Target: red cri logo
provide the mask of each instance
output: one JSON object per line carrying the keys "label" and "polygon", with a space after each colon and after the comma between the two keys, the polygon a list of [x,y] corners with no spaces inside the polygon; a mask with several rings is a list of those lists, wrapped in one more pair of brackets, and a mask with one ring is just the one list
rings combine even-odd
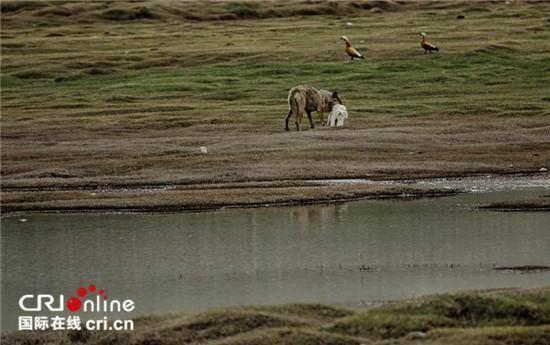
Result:
{"label": "red cri logo", "polygon": [[90,297],[97,291],[97,297],[99,300],[99,296],[103,296],[103,299],[106,300],[107,296],[106,297],[105,292],[102,288],[99,292],[94,284],[90,284],[87,289],[83,287],[78,288],[76,292],[79,297],[75,297],[73,296],[67,300],[66,304],[69,310],[73,312],[77,312],[82,306],[82,300],[86,298],[87,296]]}

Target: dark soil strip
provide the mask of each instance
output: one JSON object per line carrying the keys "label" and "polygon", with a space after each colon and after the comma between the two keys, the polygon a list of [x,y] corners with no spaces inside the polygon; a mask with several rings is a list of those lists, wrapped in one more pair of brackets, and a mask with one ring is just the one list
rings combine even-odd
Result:
{"label": "dark soil strip", "polygon": [[503,271],[522,272],[533,272],[550,271],[550,266],[532,265],[526,265],[524,266],[508,266],[494,267],[493,269],[497,271]]}

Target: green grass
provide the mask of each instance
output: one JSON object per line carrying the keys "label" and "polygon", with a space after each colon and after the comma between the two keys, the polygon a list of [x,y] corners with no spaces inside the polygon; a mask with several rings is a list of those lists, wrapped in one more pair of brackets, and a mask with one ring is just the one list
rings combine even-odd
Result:
{"label": "green grass", "polygon": [[361,336],[375,336],[381,338],[390,338],[401,337],[413,332],[425,332],[438,328],[491,327],[537,326],[550,324],[550,299],[548,295],[502,295],[489,298],[483,295],[471,294],[460,294],[458,295],[450,295],[436,296],[421,304],[401,305],[384,309],[375,309],[364,313],[360,313],[341,320],[331,326],[329,330]]}
{"label": "green grass", "polygon": [[[238,64],[226,63],[210,64],[205,66],[175,67],[168,69],[148,69],[139,73],[126,72],[121,74],[96,73],[92,76],[84,72],[73,75],[59,75],[49,72],[39,72],[34,69],[14,73],[3,78],[5,111],[9,115],[13,113],[9,109],[20,104],[21,91],[52,108],[76,101],[93,104],[95,108],[109,108],[112,115],[124,115],[126,103],[134,103],[128,107],[133,113],[155,112],[155,107],[164,100],[174,104],[168,113],[197,120],[204,116],[215,117],[222,121],[235,121],[234,116],[239,115],[238,121],[256,123],[259,117],[270,122],[279,121],[286,108],[284,100],[288,86],[301,84],[322,85],[329,89],[337,89],[343,96],[355,118],[377,115],[382,116],[483,116],[490,108],[491,115],[504,116],[533,116],[550,115],[544,96],[545,70],[548,66],[548,60],[544,58],[527,61],[520,56],[511,57],[491,52],[481,52],[474,54],[459,54],[450,57],[434,56],[426,60],[368,61],[362,64],[322,63],[295,63],[291,65],[273,62]],[[110,115],[99,112],[79,111],[67,112],[65,117]],[[41,93],[45,88],[56,98],[45,101]],[[164,118],[152,116],[150,122],[168,121]],[[65,78],[57,83],[53,77]],[[38,115],[51,118],[47,112]],[[18,97],[9,98],[17,91]],[[133,102],[125,102],[130,97]]]}
{"label": "green grass", "polygon": [[[11,29],[9,23],[4,25],[4,32],[13,34],[15,38],[4,40],[2,85],[4,112],[11,118],[21,99],[30,97],[44,103],[45,110],[55,102],[70,102],[74,93],[85,93],[85,98],[97,107],[111,106],[102,100],[102,95],[140,97],[139,108],[168,100],[180,105],[187,103],[207,105],[171,112],[186,117],[210,116],[222,119],[235,115],[226,113],[236,106],[244,121],[253,122],[257,115],[272,121],[279,120],[286,107],[284,100],[289,87],[298,84],[309,84],[340,90],[356,118],[375,115],[421,116],[469,115],[480,116],[491,115],[514,116],[540,116],[549,114],[543,99],[546,94],[547,75],[550,58],[548,54],[550,35],[544,25],[541,32],[529,34],[512,28],[543,22],[547,7],[542,6],[538,16],[534,7],[516,6],[509,8],[469,7],[463,10],[469,17],[460,23],[447,11],[435,12],[436,22],[429,13],[418,11],[388,14],[381,18],[369,16],[353,18],[354,27],[345,27],[343,20],[332,17],[250,20],[219,25],[201,23],[191,24],[138,21],[129,25],[108,22],[86,27],[67,23],[60,29]],[[348,63],[337,38],[344,32],[351,36],[358,46],[366,48],[367,61]],[[442,48],[441,54],[423,56],[413,33],[428,28]],[[234,1],[225,6],[230,11],[244,12],[256,10],[261,5]],[[65,31],[65,36],[53,39],[44,34],[53,31]],[[509,13],[500,21],[489,19],[492,13]],[[35,96],[46,88],[53,97]],[[261,106],[247,107],[251,99],[262,102]],[[356,109],[372,109],[367,114]],[[161,117],[150,121],[167,121]],[[452,31],[441,31],[449,25]],[[295,32],[297,26],[304,28]]]}
{"label": "green grass", "polygon": [[22,342],[37,344],[49,343],[66,344],[77,340],[84,344],[156,344],[160,345],[179,344],[346,344],[421,344],[440,345],[444,344],[463,345],[523,344],[528,345],[546,344],[550,339],[550,296],[548,288],[534,291],[475,292],[433,296],[411,301],[399,302],[365,311],[351,310],[315,304],[299,304],[255,307],[251,306],[217,310],[195,315],[161,315],[141,317],[135,320],[135,330],[131,332],[25,332],[3,334],[2,343],[10,345]]}

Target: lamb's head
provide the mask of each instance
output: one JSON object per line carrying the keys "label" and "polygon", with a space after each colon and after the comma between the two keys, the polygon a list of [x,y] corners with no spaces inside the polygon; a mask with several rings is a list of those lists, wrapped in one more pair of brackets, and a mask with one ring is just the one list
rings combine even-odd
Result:
{"label": "lamb's head", "polygon": [[344,119],[348,118],[348,114],[347,109],[344,105],[340,104],[335,104],[333,107],[332,111],[337,118],[341,118]]}

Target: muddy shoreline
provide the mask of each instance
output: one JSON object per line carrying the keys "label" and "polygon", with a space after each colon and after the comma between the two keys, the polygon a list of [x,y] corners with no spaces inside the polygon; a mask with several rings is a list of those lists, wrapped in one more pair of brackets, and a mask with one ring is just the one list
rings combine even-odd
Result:
{"label": "muddy shoreline", "polygon": [[[215,211],[237,208],[257,208],[339,203],[371,199],[393,199],[404,200],[422,198],[452,196],[460,193],[492,191],[532,187],[550,188],[550,181],[547,174],[528,174],[520,173],[494,175],[480,174],[457,177],[444,177],[417,179],[392,179],[382,180],[369,178],[359,179],[339,179],[333,178],[309,180],[253,181],[246,182],[175,184],[160,183],[134,184],[113,183],[100,186],[96,185],[31,187],[5,186],[2,191],[2,217],[30,213],[181,213]],[[504,211],[549,211],[548,198],[541,198],[542,202],[518,202],[512,203],[502,202],[478,206],[479,210]]]}
{"label": "muddy shoreline", "polygon": [[308,179],[264,179],[220,181],[216,180],[208,181],[144,181],[88,181],[80,179],[64,178],[65,182],[47,181],[2,181],[1,186],[2,192],[31,192],[54,191],[98,191],[116,189],[127,190],[172,189],[180,187],[191,188],[200,188],[216,186],[220,188],[269,187],[316,185],[326,185],[333,181],[348,181],[352,183],[362,183],[366,181],[373,183],[395,183],[410,184],[415,182],[437,180],[460,180],[476,178],[503,179],[511,178],[522,179],[538,178],[545,177],[550,178],[549,174],[530,169],[532,170],[504,172],[476,172],[464,174],[455,174],[444,172],[437,174],[413,174],[398,177],[385,174],[372,174],[356,176],[327,176],[320,178]]}
{"label": "muddy shoreline", "polygon": [[462,193],[460,190],[420,190],[402,189],[404,190],[390,191],[383,193],[359,193],[355,195],[347,197],[321,198],[306,199],[290,198],[279,201],[265,202],[207,204],[185,205],[146,205],[139,207],[126,206],[112,207],[106,205],[65,207],[50,208],[46,207],[20,206],[1,206],[2,216],[13,216],[28,213],[136,213],[140,214],[147,213],[181,213],[202,212],[219,211],[227,209],[280,207],[343,203],[364,200],[375,200],[388,199],[403,200],[423,198],[432,198],[456,195]]}
{"label": "muddy shoreline", "polygon": [[497,202],[479,206],[480,210],[490,211],[509,212],[519,212],[523,211],[536,212],[550,212],[550,198],[546,197],[540,197],[539,199],[533,200],[525,200],[513,202]]}

